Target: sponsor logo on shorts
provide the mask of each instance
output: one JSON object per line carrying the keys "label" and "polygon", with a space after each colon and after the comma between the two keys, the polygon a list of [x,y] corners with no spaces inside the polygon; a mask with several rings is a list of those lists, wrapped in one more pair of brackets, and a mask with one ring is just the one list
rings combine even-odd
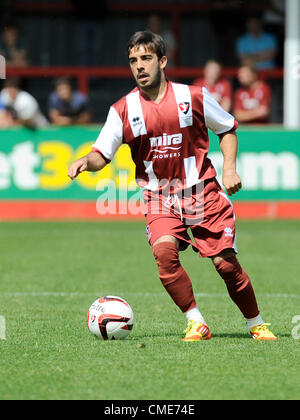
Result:
{"label": "sponsor logo on shorts", "polygon": [[146,233],[148,240],[149,241],[150,241],[152,234],[150,230],[150,228],[148,225],[146,228]]}
{"label": "sponsor logo on shorts", "polygon": [[233,232],[231,228],[229,227],[227,227],[224,229],[225,233],[225,237],[233,237]]}

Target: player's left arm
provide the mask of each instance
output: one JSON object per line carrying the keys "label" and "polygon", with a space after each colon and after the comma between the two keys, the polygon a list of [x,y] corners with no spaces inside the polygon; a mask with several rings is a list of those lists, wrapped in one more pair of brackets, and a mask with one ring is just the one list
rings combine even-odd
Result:
{"label": "player's left arm", "polygon": [[219,136],[220,140],[220,147],[224,158],[223,171],[222,182],[225,189],[229,197],[239,191],[242,187],[241,180],[237,172],[236,167],[236,163],[238,147],[238,141],[236,132],[234,130],[225,133]]}
{"label": "player's left arm", "polygon": [[230,196],[240,190],[242,186],[240,178],[236,171],[236,163],[238,144],[237,136],[235,131],[238,125],[233,116],[223,109],[206,89],[202,87],[203,97],[203,104],[204,118],[206,127],[212,130],[215,134],[219,136],[220,142],[220,147],[224,158],[223,171],[223,177],[222,182],[227,192]]}

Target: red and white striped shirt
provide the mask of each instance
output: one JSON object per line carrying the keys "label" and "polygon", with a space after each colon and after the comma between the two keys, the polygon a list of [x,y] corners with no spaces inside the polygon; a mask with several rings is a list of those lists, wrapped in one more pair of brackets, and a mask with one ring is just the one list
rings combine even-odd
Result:
{"label": "red and white striped shirt", "polygon": [[197,184],[204,180],[216,177],[216,171],[207,156],[209,145],[208,129],[212,130],[217,136],[237,128],[238,124],[232,115],[224,111],[204,87],[191,86],[167,81],[167,91],[159,104],[154,103],[140,90],[136,88],[117,102],[110,108],[108,116],[98,138],[93,146],[93,150],[99,152],[107,162],[111,161],[119,147],[123,144],[128,144],[131,150],[132,158],[136,166],[136,180],[139,186],[154,191],[160,190],[168,183],[181,185],[181,189],[187,188]]}

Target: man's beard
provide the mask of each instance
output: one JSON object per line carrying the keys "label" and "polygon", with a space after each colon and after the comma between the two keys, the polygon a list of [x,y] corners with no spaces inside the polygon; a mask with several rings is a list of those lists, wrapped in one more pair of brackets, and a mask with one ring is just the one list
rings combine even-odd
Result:
{"label": "man's beard", "polygon": [[157,68],[157,72],[155,77],[153,81],[150,85],[146,86],[144,86],[138,83],[139,86],[142,90],[147,91],[155,89],[159,87],[161,83],[162,77],[162,76],[159,65]]}

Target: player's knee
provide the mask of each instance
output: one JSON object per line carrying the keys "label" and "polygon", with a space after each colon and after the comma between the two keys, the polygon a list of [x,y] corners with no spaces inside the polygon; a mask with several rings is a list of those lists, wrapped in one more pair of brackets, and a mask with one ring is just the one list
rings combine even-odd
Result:
{"label": "player's knee", "polygon": [[237,275],[241,273],[243,271],[236,257],[237,256],[230,256],[232,257],[218,259],[214,261],[214,264],[216,269],[221,276],[222,277],[232,276],[233,274]]}
{"label": "player's knee", "polygon": [[162,242],[153,246],[153,254],[157,264],[158,265],[159,275],[161,279],[167,276],[174,274],[180,267],[180,263],[179,258],[178,249],[176,244],[172,242]]}
{"label": "player's knee", "polygon": [[233,249],[226,249],[222,251],[222,252],[215,256],[211,258],[212,261],[216,268],[225,260],[235,257],[236,254],[235,253]]}
{"label": "player's knee", "polygon": [[170,242],[176,244],[178,250],[179,246],[179,242],[178,238],[175,237],[171,235],[164,235],[160,237],[154,242],[153,246],[154,248],[157,244],[164,243],[168,243]]}

